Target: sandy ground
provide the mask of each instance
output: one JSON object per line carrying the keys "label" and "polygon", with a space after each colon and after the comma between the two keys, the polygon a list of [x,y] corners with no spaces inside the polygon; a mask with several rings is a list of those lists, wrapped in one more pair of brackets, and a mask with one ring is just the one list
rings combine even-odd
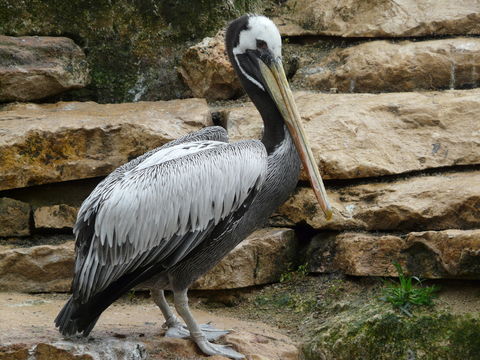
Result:
{"label": "sandy ground", "polygon": [[[0,344],[25,343],[35,342],[48,341],[58,341],[63,338],[54,327],[53,320],[67,299],[67,294],[38,294],[0,293]],[[160,311],[150,299],[137,299],[133,302],[126,299],[119,300],[105,311],[91,334],[94,338],[111,337],[145,338],[151,335],[157,335],[162,332],[161,326],[164,321]],[[247,322],[229,317],[223,316],[200,310],[193,310],[195,318],[201,323],[212,322],[217,328],[244,331],[291,342],[288,338],[281,334],[274,328],[259,322]]]}
{"label": "sandy ground", "polygon": [[[200,323],[212,322],[215,327],[222,329],[232,329],[233,333],[223,343],[231,344],[238,351],[247,355],[248,359],[268,359],[281,360],[298,358],[298,344],[305,340],[305,335],[322,321],[321,316],[328,316],[335,306],[319,313],[320,317],[307,326],[304,319],[311,319],[310,312],[306,306],[310,300],[335,304],[339,301],[369,302],[379,297],[384,283],[380,279],[340,278],[326,276],[308,278],[247,291],[207,292],[191,292],[190,297],[194,315]],[[172,360],[177,359],[205,359],[193,343],[183,340],[164,338],[162,326],[164,320],[159,310],[143,292],[135,296],[127,295],[108,308],[101,317],[87,342],[96,344],[97,348],[114,347],[129,343],[146,343],[150,359]],[[25,344],[29,347],[42,342],[55,344],[64,341],[52,322],[68,298],[68,294],[36,294],[0,293],[0,345]],[[468,313],[476,317],[480,315],[480,281],[467,281],[448,280],[432,282],[442,287],[435,302],[435,309],[460,314]],[[73,339],[69,344],[76,344],[82,341]],[[285,304],[285,294],[290,296]],[[111,343],[120,340],[120,345]]]}

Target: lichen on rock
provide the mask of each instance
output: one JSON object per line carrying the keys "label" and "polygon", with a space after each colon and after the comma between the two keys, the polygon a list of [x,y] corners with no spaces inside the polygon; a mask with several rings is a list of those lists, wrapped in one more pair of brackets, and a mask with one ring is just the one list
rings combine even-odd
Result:
{"label": "lichen on rock", "polygon": [[92,102],[61,102],[54,104],[10,104],[0,109],[0,118],[3,130],[0,136],[0,156],[3,160],[0,165],[0,189],[9,189],[68,180],[87,178],[106,175],[119,166],[155,147],[211,124],[211,115],[204,99],[184,99],[167,101],[114,104],[99,104]]}

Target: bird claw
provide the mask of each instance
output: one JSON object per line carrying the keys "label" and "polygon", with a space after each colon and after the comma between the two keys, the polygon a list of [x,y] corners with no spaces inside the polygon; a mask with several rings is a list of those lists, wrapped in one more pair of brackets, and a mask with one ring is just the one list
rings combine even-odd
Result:
{"label": "bird claw", "polygon": [[[200,327],[207,340],[212,341],[216,340],[229,333],[231,330],[225,330],[217,329],[211,325],[207,323],[208,324],[201,324]],[[180,323],[176,323],[175,325],[169,327],[165,335],[166,337],[179,338],[190,338],[190,333],[188,329],[185,325]]]}
{"label": "bird claw", "polygon": [[239,353],[229,346],[227,345],[220,345],[211,343],[204,339],[200,340],[195,340],[195,341],[199,347],[205,354],[210,355],[219,355],[227,357],[231,359],[238,360],[245,359],[245,356]]}
{"label": "bird claw", "polygon": [[226,330],[218,329],[213,326],[209,323],[206,324],[202,324],[201,323],[200,328],[206,337],[207,340],[211,341],[216,340],[220,338],[225,335],[229,334],[232,330]]}
{"label": "bird claw", "polygon": [[165,334],[165,337],[177,338],[181,338],[183,339],[188,338],[190,337],[190,333],[186,327],[185,325],[180,324],[174,326],[168,327],[168,328]]}

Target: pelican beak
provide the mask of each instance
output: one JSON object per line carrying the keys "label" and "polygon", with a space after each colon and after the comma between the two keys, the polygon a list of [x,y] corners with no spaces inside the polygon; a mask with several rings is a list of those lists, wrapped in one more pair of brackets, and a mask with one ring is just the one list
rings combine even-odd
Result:
{"label": "pelican beak", "polygon": [[267,65],[264,61],[260,60],[259,65],[267,90],[275,102],[285,121],[297,149],[303,165],[309,177],[312,187],[320,206],[324,213],[327,220],[330,220],[332,216],[332,209],[327,196],[322,179],[317,166],[305,133],[301,123],[301,119],[284,71],[282,64],[280,60],[271,60]]}

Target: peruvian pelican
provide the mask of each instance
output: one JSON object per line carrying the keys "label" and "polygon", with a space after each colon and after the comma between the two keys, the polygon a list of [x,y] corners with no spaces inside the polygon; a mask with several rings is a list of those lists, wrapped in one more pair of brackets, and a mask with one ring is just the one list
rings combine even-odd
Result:
{"label": "peruvian pelican", "polygon": [[[73,293],[54,322],[64,336],[80,333],[87,337],[104,310],[117,299],[135,286],[147,280],[154,284],[151,291],[153,299],[166,319],[167,336],[190,336],[204,353],[210,355],[221,355],[240,360],[242,355],[227,346],[214,344],[210,341],[226,333],[206,325],[198,326],[188,307],[187,290],[192,283],[215,265],[254,230],[262,225],[279,205],[283,203],[296,187],[302,162],[323,211],[328,219],[332,213],[319,172],[301,125],[301,120],[283,69],[281,59],[281,37],[274,23],[266,17],[257,15],[245,15],[233,21],[226,31],[226,45],[228,56],[243,86],[260,113],[264,123],[263,140],[251,140],[229,143],[226,131],[220,127],[209,127],[181,138],[149,152],[118,168],[102,181],[82,204],[74,229],[76,240],[75,273],[72,286]],[[182,324],[173,313],[164,297],[164,289],[173,290],[175,308],[187,325]]]}

